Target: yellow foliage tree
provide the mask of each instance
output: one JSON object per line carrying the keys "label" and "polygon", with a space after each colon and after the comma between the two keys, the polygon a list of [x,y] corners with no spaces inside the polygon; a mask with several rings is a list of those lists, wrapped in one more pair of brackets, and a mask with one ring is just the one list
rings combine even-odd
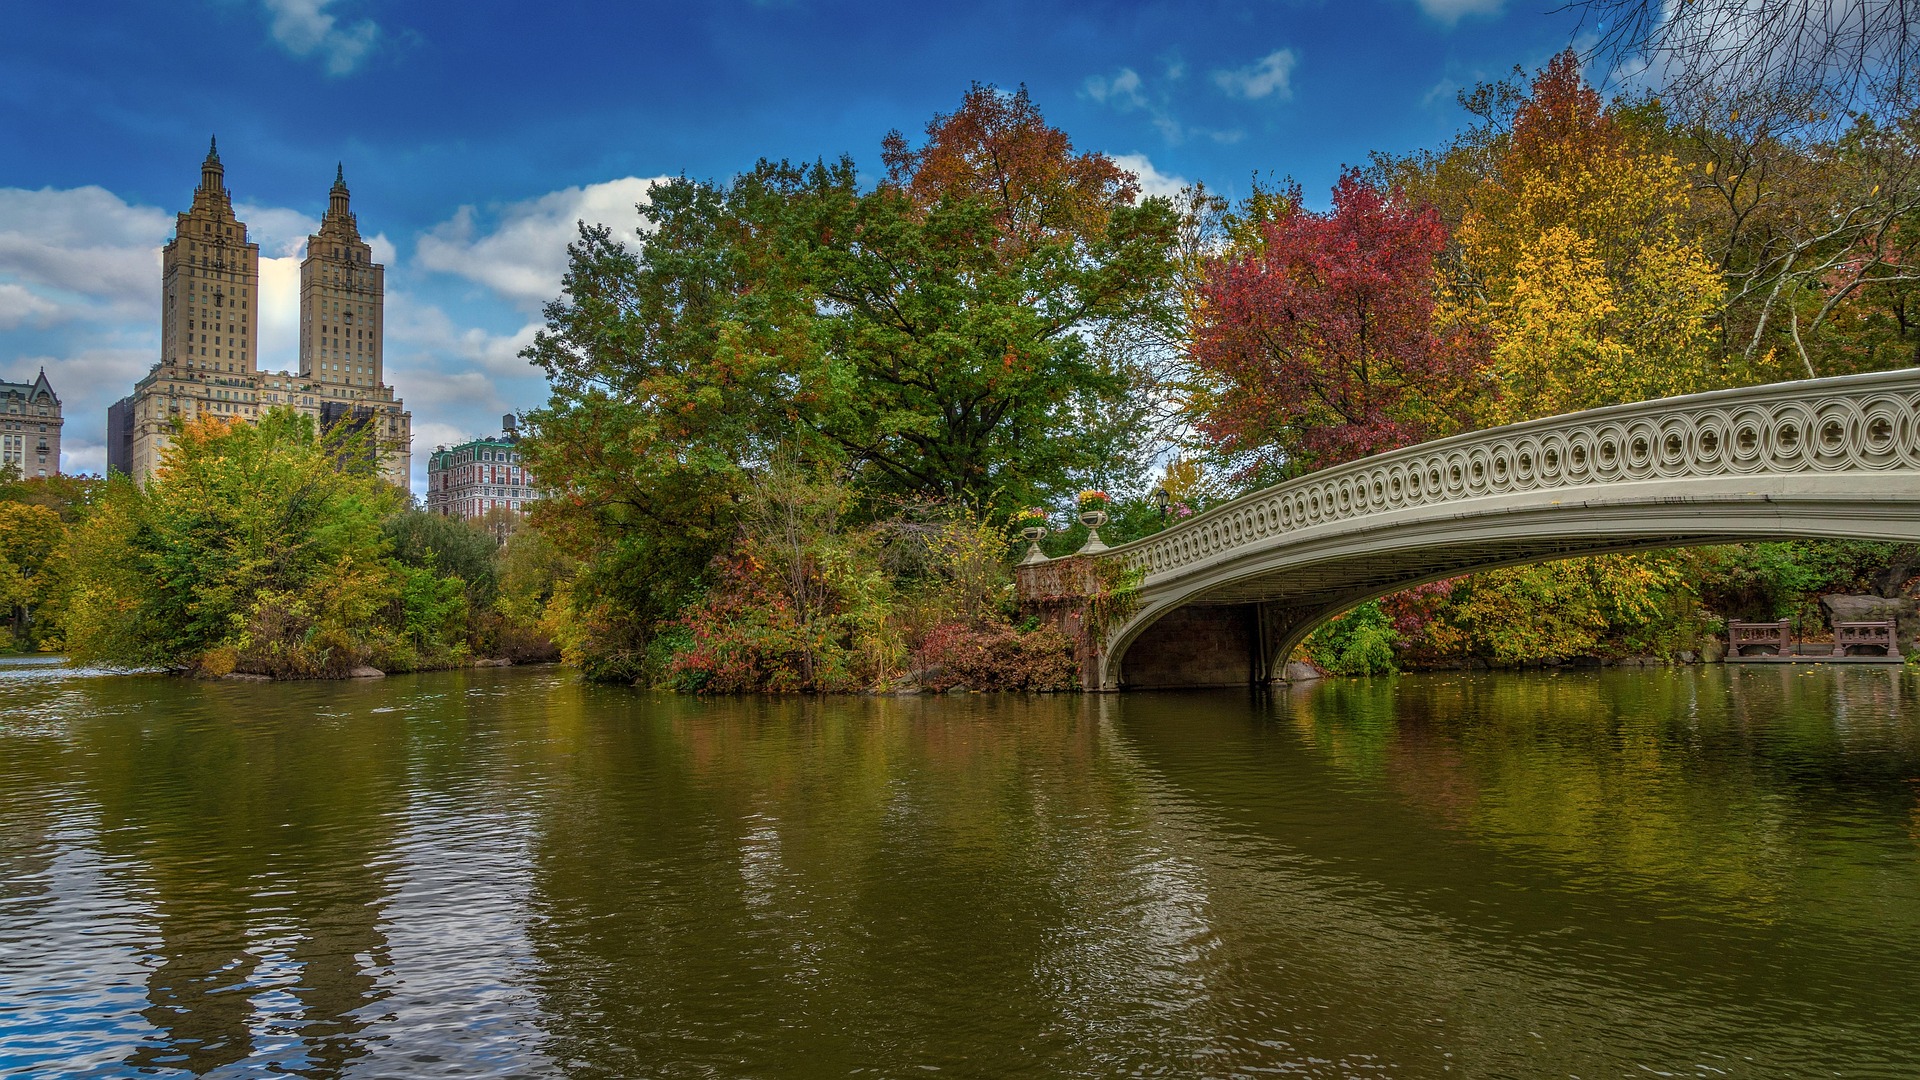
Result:
{"label": "yellow foliage tree", "polygon": [[1495,387],[1484,419],[1496,423],[1713,388],[1725,380],[1712,346],[1712,320],[1720,309],[1724,291],[1716,271],[1682,228],[1689,197],[1683,169],[1608,109],[1579,76],[1577,60],[1570,51],[1550,62],[1515,115],[1513,129],[1472,201],[1456,235],[1482,320],[1492,331]]}

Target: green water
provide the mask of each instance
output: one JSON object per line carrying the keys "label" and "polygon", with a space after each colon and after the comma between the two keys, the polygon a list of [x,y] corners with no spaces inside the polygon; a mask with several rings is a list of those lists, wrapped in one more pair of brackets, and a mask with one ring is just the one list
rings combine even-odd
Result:
{"label": "green water", "polygon": [[564,670],[487,670],[344,684],[216,684],[72,673],[28,663],[0,667],[0,1073],[18,1075],[785,1077],[1434,1076],[1920,1076],[1920,678],[1885,669],[1782,668],[1331,681],[1266,698],[1240,693],[1126,696],[702,701],[583,686]]}

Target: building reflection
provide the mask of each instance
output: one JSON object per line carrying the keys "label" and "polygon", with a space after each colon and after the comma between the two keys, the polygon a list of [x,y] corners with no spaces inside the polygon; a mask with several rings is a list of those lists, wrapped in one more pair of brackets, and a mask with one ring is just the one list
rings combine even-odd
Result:
{"label": "building reflection", "polygon": [[173,1068],[202,1075],[268,1051],[291,1071],[334,1077],[367,1052],[362,1034],[383,992],[377,979],[387,947],[380,919],[392,886],[383,865],[390,863],[391,824],[404,802],[405,754],[390,725],[353,708],[340,688],[178,684],[180,706],[157,718],[135,706],[151,689],[140,680],[104,680],[88,686],[100,718],[77,729],[70,765],[99,810],[99,843],[127,879],[127,892],[142,898],[152,934],[145,1017],[156,1031],[126,1058],[135,1069]]}

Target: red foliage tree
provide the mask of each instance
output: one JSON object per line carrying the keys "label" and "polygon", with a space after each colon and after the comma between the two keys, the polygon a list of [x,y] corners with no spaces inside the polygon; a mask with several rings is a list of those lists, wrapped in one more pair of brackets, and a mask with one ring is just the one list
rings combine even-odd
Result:
{"label": "red foliage tree", "polygon": [[1437,212],[1379,192],[1348,170],[1334,188],[1332,211],[1323,214],[1300,210],[1297,199],[1264,229],[1264,244],[1250,253],[1214,260],[1204,271],[1191,357],[1212,388],[1198,426],[1227,453],[1253,457],[1249,471],[1271,464],[1303,472],[1459,430],[1483,365],[1484,345],[1470,330],[1436,325],[1435,262],[1448,238]]}

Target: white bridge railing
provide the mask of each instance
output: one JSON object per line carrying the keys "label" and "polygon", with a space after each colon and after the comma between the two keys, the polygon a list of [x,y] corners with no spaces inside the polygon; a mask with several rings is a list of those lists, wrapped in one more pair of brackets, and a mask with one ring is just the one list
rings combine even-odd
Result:
{"label": "white bridge railing", "polygon": [[1613,484],[1693,479],[1732,474],[1761,476],[1855,471],[1882,472],[1920,469],[1920,367],[1888,372],[1757,386],[1603,408],[1454,436],[1334,467],[1237,499],[1142,540],[1113,548],[1099,558],[1121,558],[1146,569],[1149,585],[1244,547],[1267,546],[1304,530],[1378,514],[1546,489],[1586,489]]}

